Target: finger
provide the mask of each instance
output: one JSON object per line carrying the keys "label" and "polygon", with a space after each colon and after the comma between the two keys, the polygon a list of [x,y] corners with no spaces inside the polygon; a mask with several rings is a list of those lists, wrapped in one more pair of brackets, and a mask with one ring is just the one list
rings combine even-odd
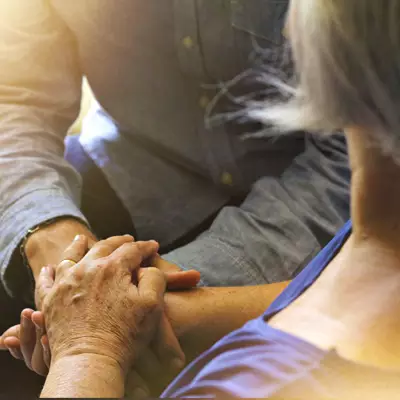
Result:
{"label": "finger", "polygon": [[157,268],[166,273],[169,272],[180,272],[181,270],[181,268],[175,264],[168,261],[158,256],[159,257],[155,257],[155,258],[152,265],[153,266]]}
{"label": "finger", "polygon": [[18,338],[14,337],[9,337],[4,339],[4,343],[7,349],[14,358],[18,360],[22,360],[24,359],[22,353],[20,349],[20,342]]}
{"label": "finger", "polygon": [[94,246],[98,241],[99,240],[95,240],[92,238],[88,238],[88,250],[92,249]]}
{"label": "finger", "polygon": [[151,382],[151,388],[152,394],[159,395],[183,367],[185,363],[185,356],[183,352],[168,320],[164,314],[162,318],[154,340],[152,341],[151,350],[148,347],[142,354],[137,364],[137,371],[146,381]]}
{"label": "finger", "polygon": [[200,281],[201,276],[199,272],[194,270],[189,270],[191,271],[169,272],[165,273],[167,285],[168,290],[179,290],[190,289],[196,287]]}
{"label": "finger", "polygon": [[91,249],[84,258],[86,260],[93,260],[109,256],[111,254],[125,243],[132,243],[134,240],[133,236],[129,235],[119,236],[111,237],[107,239],[97,242]]}
{"label": "finger", "polygon": [[126,394],[126,398],[134,400],[138,400],[145,399],[150,397],[150,391],[144,379],[133,369],[128,375],[126,382],[126,389],[125,387]]}
{"label": "finger", "polygon": [[144,259],[141,264],[141,268],[147,268],[153,266],[155,266],[156,262],[156,260],[160,257],[158,253],[156,253],[148,258]]}
{"label": "finger", "polygon": [[39,309],[41,309],[44,301],[46,297],[52,288],[54,284],[54,271],[52,267],[44,267],[41,271],[37,280],[36,287],[36,302]]}
{"label": "finger", "polygon": [[154,261],[155,262],[151,265],[157,268],[166,273],[168,290],[172,290],[189,289],[195,287],[199,282],[201,277],[199,272],[194,270],[184,271],[178,266],[164,259],[159,256],[157,256]]}
{"label": "finger", "polygon": [[40,338],[42,349],[43,358],[45,365],[49,368],[50,368],[51,358],[51,354],[49,342],[47,334],[45,334],[46,331],[44,315],[42,312],[34,312],[32,316],[32,320],[35,325],[41,329],[42,333],[41,340]]}
{"label": "finger", "polygon": [[36,311],[32,314],[31,319],[35,326],[39,326],[44,332],[46,328],[45,325],[44,313],[43,315],[43,313],[39,311]]}
{"label": "finger", "polygon": [[154,241],[149,241],[145,242],[135,242],[127,243],[123,245],[113,252],[108,258],[113,261],[119,267],[119,271],[115,272],[123,274],[132,274],[132,272],[139,269],[142,263],[142,261],[156,254],[159,248],[159,244]]}
{"label": "finger", "polygon": [[[154,348],[154,344],[153,342],[151,348],[146,348],[141,354],[140,358],[137,363],[136,366],[137,373],[143,378],[145,382],[149,382],[151,385],[149,389],[153,395],[159,395],[176,375],[183,366],[183,361],[180,359],[179,365],[176,363],[163,363],[156,353]],[[165,354],[161,355],[165,357]]]}
{"label": "finger", "polygon": [[165,275],[159,270],[155,268],[151,267],[149,268],[141,269],[138,278],[138,288],[139,294],[143,297],[148,299],[156,304],[163,304],[165,290],[166,288],[166,282]]}
{"label": "finger", "polygon": [[151,390],[157,385],[158,387],[159,380],[164,372],[164,367],[163,365],[153,351],[148,347],[143,350],[137,364],[135,364],[137,373],[143,378],[145,382],[151,383]]}
{"label": "finger", "polygon": [[14,358],[18,360],[23,360],[23,356],[20,350],[16,348],[9,348],[9,351],[10,353],[13,357]]}
{"label": "finger", "polygon": [[84,235],[77,235],[73,241],[64,251],[61,257],[61,262],[57,265],[56,270],[56,276],[58,280],[63,275],[64,271],[69,269],[83,259],[86,254],[88,250],[88,238]]}
{"label": "finger", "polygon": [[82,259],[86,254],[89,248],[89,244],[87,236],[83,235],[77,235],[72,242],[64,251],[61,258],[63,260],[69,260],[73,261],[77,263],[82,260]]}
{"label": "finger", "polygon": [[20,334],[20,325],[15,325],[4,332],[0,338],[0,350],[8,351],[6,350],[8,350],[4,343],[4,341],[6,338],[13,337],[19,340]]}
{"label": "finger", "polygon": [[35,325],[36,341],[32,357],[32,370],[38,374],[44,376],[46,376],[48,372],[48,369],[44,359],[44,355],[42,341],[42,339],[44,332],[40,325]]}
{"label": "finger", "polygon": [[170,374],[170,376],[174,376],[184,367],[185,361],[185,355],[183,351],[168,319],[164,313],[161,319],[159,327],[157,331],[153,347],[158,358],[162,363]]}
{"label": "finger", "polygon": [[31,319],[31,317],[34,311],[30,309],[24,309],[21,314],[21,324],[20,335],[21,351],[24,358],[25,363],[28,368],[32,369],[31,362],[35,346],[36,340],[36,334],[35,327]]}

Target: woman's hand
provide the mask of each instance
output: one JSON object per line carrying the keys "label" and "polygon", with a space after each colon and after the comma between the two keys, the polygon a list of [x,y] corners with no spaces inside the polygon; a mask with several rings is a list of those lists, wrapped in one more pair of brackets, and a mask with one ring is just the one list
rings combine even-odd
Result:
{"label": "woman's hand", "polygon": [[[8,350],[14,358],[24,361],[28,368],[40,375],[46,376],[50,365],[51,355],[46,332],[43,312],[26,309],[21,312],[20,324],[9,328],[0,338],[0,350]],[[147,372],[152,371],[152,377],[156,374],[160,381],[169,383],[170,379],[174,377],[184,363],[184,359],[180,358],[181,352],[179,344],[168,320],[164,313],[151,347],[147,349],[136,365],[142,375],[148,379]],[[152,264],[164,272],[168,290],[186,290],[196,287],[200,279],[200,274],[195,270],[184,271],[156,256]],[[139,385],[144,379],[130,379],[130,390]],[[147,385],[145,389],[141,386],[140,390],[148,392]],[[149,379],[150,382],[154,379]]]}
{"label": "woman's hand", "polygon": [[22,311],[20,318],[20,324],[12,327],[6,330],[0,338],[0,350],[8,350],[14,358],[24,361],[27,367],[39,375],[46,376],[50,365],[51,357],[50,349],[45,328],[44,316],[42,312],[35,312],[31,309],[26,309]]}
{"label": "woman's hand", "polygon": [[[137,371],[133,373],[128,381],[127,389],[129,393],[138,392],[147,394],[160,392],[176,375],[184,364],[184,355],[174,332],[167,318],[164,314],[160,322],[156,336],[153,340],[150,348],[146,349],[136,364]],[[47,375],[51,356],[45,331],[44,317],[42,313],[27,309],[21,313],[21,324],[7,330],[0,339],[0,349],[8,349],[15,358],[22,359],[30,369],[41,375]],[[197,285],[200,279],[200,274],[196,271],[183,271],[178,267],[164,260],[158,256],[149,262],[165,273],[168,290],[191,289]],[[72,256],[67,250],[61,258],[65,259]]]}
{"label": "woman's hand", "polygon": [[[133,237],[115,237],[99,242],[85,255],[87,248],[87,242],[79,238],[67,250],[68,257],[55,268],[54,273],[51,268],[42,268],[37,285],[37,299],[42,308],[46,321],[46,325],[53,361],[70,355],[85,354],[97,354],[117,361],[125,372],[134,360],[153,337],[154,331],[160,320],[162,313],[163,297],[166,285],[164,274],[155,268],[145,268],[138,273],[141,263],[157,255],[158,247],[157,242],[133,242]],[[137,286],[132,283],[138,281]]]}

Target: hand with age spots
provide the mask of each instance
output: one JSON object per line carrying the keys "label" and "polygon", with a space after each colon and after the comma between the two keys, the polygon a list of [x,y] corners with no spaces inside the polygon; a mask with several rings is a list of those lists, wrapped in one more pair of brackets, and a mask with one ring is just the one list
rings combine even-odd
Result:
{"label": "hand with age spots", "polygon": [[[131,374],[128,387],[130,392],[149,394],[149,388],[145,381],[154,382],[153,376],[158,376],[158,390],[177,374],[184,363],[184,356],[180,349],[179,343],[164,313],[156,334],[156,338],[152,341],[151,348],[146,348],[135,369]],[[43,313],[27,309],[21,313],[21,324],[11,328],[4,333],[0,340],[0,348],[9,350],[15,358],[24,360],[27,366],[40,375],[46,375],[51,362],[51,354],[46,333]],[[158,255],[146,262],[155,265],[164,272],[169,290],[188,289],[196,286],[200,278],[199,272],[193,271],[181,271],[177,266],[161,259]],[[63,259],[78,260],[79,255],[74,253],[74,249],[68,248],[63,255]],[[127,240],[133,240],[129,236]],[[86,239],[81,237],[81,241]]]}

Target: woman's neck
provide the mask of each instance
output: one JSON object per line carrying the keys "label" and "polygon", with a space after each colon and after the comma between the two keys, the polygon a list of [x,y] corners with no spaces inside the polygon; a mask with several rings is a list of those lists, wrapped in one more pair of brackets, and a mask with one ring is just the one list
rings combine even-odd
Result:
{"label": "woman's neck", "polygon": [[272,326],[297,336],[325,350],[334,348],[342,356],[350,360],[380,367],[400,370],[400,342],[399,338],[400,322],[400,167],[395,164],[391,158],[382,156],[380,150],[368,143],[368,133],[355,129],[348,129],[346,133],[352,170],[352,200],[351,209],[353,228],[351,236],[311,287],[285,309],[272,318],[269,322]]}
{"label": "woman's neck", "polygon": [[356,244],[370,241],[377,242],[400,252],[400,166],[394,163],[392,157],[382,155],[381,150],[369,139],[370,135],[366,130],[352,128],[346,130],[352,174],[351,194],[352,198],[351,205],[351,212],[353,224],[353,238]]}

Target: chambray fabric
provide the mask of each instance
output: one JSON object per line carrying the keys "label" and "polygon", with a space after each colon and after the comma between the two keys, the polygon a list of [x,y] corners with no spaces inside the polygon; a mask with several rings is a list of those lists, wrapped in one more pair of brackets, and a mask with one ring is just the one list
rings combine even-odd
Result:
{"label": "chambray fabric", "polygon": [[[0,276],[7,295],[19,298],[27,295],[27,274],[16,254],[17,247],[29,228],[54,217],[71,216],[88,222],[81,210],[82,177],[74,166],[63,158],[65,134],[78,113],[82,75],[86,76],[98,101],[84,124],[80,142],[127,211],[140,239],[157,239],[165,247],[220,210],[212,226],[195,241],[164,256],[182,267],[199,268],[205,285],[254,284],[292,278],[348,218],[348,193],[349,175],[346,146],[341,135],[319,140],[299,134],[275,140],[259,137],[242,140],[241,134],[260,130],[260,125],[225,118],[236,114],[245,93],[251,93],[260,99],[272,91],[254,79],[262,64],[290,74],[290,67],[281,69],[282,29],[288,1],[260,0],[84,0],[19,0],[0,3],[0,160]],[[224,207],[234,195],[246,197],[240,207]],[[222,90],[226,95],[214,104],[211,99]]]}

